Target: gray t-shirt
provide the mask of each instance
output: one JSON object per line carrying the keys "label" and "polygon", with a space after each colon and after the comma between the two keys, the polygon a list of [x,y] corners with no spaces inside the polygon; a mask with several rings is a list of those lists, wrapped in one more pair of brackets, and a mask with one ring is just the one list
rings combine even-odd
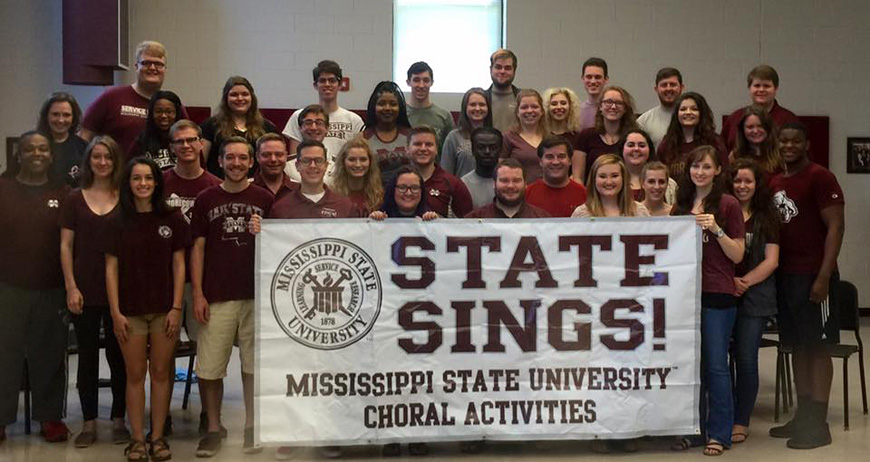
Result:
{"label": "gray t-shirt", "polygon": [[439,145],[443,145],[444,141],[449,133],[454,127],[453,118],[450,112],[439,107],[432,103],[428,108],[415,108],[407,105],[408,118],[413,128],[422,125],[427,125],[435,129],[438,133]]}
{"label": "gray t-shirt", "polygon": [[499,92],[493,87],[491,92],[492,104],[492,112],[493,126],[497,129],[503,132],[507,131],[512,126],[516,123],[516,97],[511,89],[503,93]]}
{"label": "gray t-shirt", "polygon": [[444,141],[441,153],[441,158],[439,164],[444,170],[460,178],[475,169],[475,160],[471,148],[471,141],[462,134],[461,129],[456,128],[449,133]]}
{"label": "gray t-shirt", "polygon": [[494,182],[493,178],[486,178],[479,175],[473,170],[460,178],[467,187],[471,195],[474,207],[476,209],[491,203],[494,199]]}

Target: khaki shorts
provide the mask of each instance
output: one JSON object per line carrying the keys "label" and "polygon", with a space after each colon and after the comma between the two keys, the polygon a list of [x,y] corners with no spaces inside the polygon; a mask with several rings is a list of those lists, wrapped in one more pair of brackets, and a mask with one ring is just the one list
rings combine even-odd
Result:
{"label": "khaki shorts", "polygon": [[214,303],[209,304],[209,323],[200,326],[197,336],[197,355],[196,374],[204,380],[216,380],[227,376],[226,372],[234,341],[238,339],[242,373],[254,374],[254,301],[249,299]]}
{"label": "khaki shorts", "polygon": [[129,330],[132,335],[143,335],[164,333],[167,313],[160,313],[158,314],[150,314],[134,316],[128,316]]}

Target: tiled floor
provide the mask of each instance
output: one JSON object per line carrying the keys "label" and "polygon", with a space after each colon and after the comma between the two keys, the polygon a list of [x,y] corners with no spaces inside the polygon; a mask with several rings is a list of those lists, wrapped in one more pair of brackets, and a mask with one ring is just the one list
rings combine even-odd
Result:
{"label": "tiled floor", "polygon": [[[784,460],[797,462],[870,461],[870,416],[862,414],[857,358],[851,359],[850,374],[851,428],[847,433],[843,428],[843,394],[841,361],[835,360],[835,372],[829,419],[834,441],[831,446],[811,451],[798,451],[786,449],[785,441],[767,437],[767,429],[773,425],[773,410],[775,353],[772,348],[761,351],[761,388],[752,423],[751,434],[748,441],[723,454],[723,458],[739,459],[743,462],[759,461],[770,462]],[[490,443],[483,454],[467,455],[459,452],[457,443],[431,444],[432,454],[428,457],[442,461],[465,460],[504,461],[564,461],[577,458],[594,459],[659,461],[685,460],[703,457],[699,448],[678,454],[668,450],[670,439],[642,440],[639,453],[602,455],[592,452],[587,442],[518,443],[512,442]],[[110,424],[107,420],[99,421],[99,442],[89,449],[75,449],[71,442],[47,444],[37,434],[24,436],[24,423],[20,421],[6,429],[9,438],[0,448],[0,462],[77,462],[94,461],[107,462],[124,460],[122,447],[109,444]],[[268,447],[259,455],[248,456],[241,453],[243,411],[238,363],[234,361],[230,366],[231,373],[226,382],[226,394],[224,402],[224,422],[231,434],[214,461],[248,461],[273,460],[274,451]],[[199,409],[199,397],[195,389],[191,396],[191,406],[186,412],[181,409],[182,383],[176,387],[172,407],[176,431],[170,441],[176,462],[194,460]],[[75,435],[80,427],[81,414],[72,376],[69,391],[69,416],[66,420]],[[361,446],[346,449],[342,460],[380,459],[380,447]],[[318,452],[307,447],[295,450],[294,460],[322,460]],[[108,415],[111,396],[108,389],[102,389],[100,415]],[[870,319],[863,319],[862,335],[870,341]],[[865,365],[870,371],[870,360],[865,358]],[[407,456],[390,460],[411,460]],[[74,356],[69,367],[75,370]],[[179,367],[186,364],[186,360],[179,360]],[[845,334],[845,339],[851,340],[851,335]]]}

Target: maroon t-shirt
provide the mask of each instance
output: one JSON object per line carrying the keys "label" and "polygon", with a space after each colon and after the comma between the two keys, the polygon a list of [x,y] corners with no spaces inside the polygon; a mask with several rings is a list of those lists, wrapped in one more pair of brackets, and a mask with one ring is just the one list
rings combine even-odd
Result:
{"label": "maroon t-shirt", "polygon": [[222,180],[205,170],[200,176],[194,179],[187,179],[180,176],[176,173],[174,169],[170,169],[163,172],[164,186],[164,195],[168,206],[180,209],[187,222],[191,224],[192,210],[196,198],[201,192],[210,187],[219,185]]}
{"label": "maroon t-shirt", "polygon": [[29,289],[45,289],[63,287],[63,277],[60,262],[60,228],[59,223],[60,209],[70,189],[65,183],[53,182],[38,186],[25,185],[12,178],[0,178],[0,281],[19,287]]}
{"label": "maroon t-shirt", "polygon": [[367,201],[367,197],[364,191],[352,191],[347,197],[360,211],[362,216],[364,217],[368,216],[371,212],[368,208]]}
{"label": "maroon t-shirt", "polygon": [[607,154],[617,154],[619,142],[612,145],[606,144],[597,130],[593,127],[582,130],[576,137],[576,144],[573,149],[586,153],[586,175],[587,177],[595,160],[602,155]]}
{"label": "maroon t-shirt", "polygon": [[88,206],[81,189],[74,189],[68,196],[61,209],[60,227],[74,231],[73,252],[73,267],[76,284],[83,297],[85,306],[108,306],[105,276],[105,261],[103,237],[106,232],[106,226],[119,212],[118,204],[111,212],[104,215],[98,215]]}
{"label": "maroon t-shirt", "polygon": [[124,316],[134,316],[166,313],[173,308],[173,288],[172,255],[175,251],[188,247],[190,243],[190,229],[181,213],[177,210],[165,215],[160,215],[155,212],[138,213],[126,220],[121,213],[114,215],[107,228],[104,241],[104,252],[118,257],[119,279],[119,309]]}
{"label": "maroon t-shirt", "polygon": [[[748,106],[746,106],[732,112],[723,124],[721,135],[726,145],[729,152],[735,148],[736,144],[736,138],[740,119],[743,117]],[[791,111],[779,105],[776,99],[769,113],[775,127],[777,128],[786,123],[799,122],[799,118]]]}
{"label": "maroon t-shirt", "polygon": [[529,185],[526,190],[525,194],[527,203],[545,210],[553,217],[571,217],[574,209],[586,202],[587,195],[586,188],[573,180],[569,179],[569,183],[565,187],[559,188],[554,188],[546,184],[543,180],[539,180]]}
{"label": "maroon t-shirt", "polygon": [[506,130],[503,135],[503,143],[501,155],[502,158],[513,158],[520,162],[523,166],[527,183],[534,182],[542,176],[542,171],[537,153],[537,147],[531,145],[517,133],[512,130]]}
{"label": "maroon t-shirt", "polygon": [[[732,295],[735,293],[734,279],[736,264],[728,258],[722,249],[714,233],[709,230],[704,230],[702,235],[703,247],[702,270],[702,292]],[[733,239],[741,239],[745,238],[744,222],[741,208],[737,199],[730,195],[724,194],[720,201],[717,223],[725,232],[727,236]]]}
{"label": "maroon t-shirt", "polygon": [[274,203],[268,218],[296,219],[317,218],[356,218],[363,217],[362,211],[348,198],[333,192],[327,187],[323,196],[317,203],[302,195],[301,187],[286,195]]}
{"label": "maroon t-shirt", "polygon": [[783,223],[780,235],[781,249],[779,267],[782,272],[802,274],[817,274],[822,264],[827,228],[822,220],[821,211],[830,206],[845,206],[843,192],[836,178],[830,171],[812,161],[804,168],[788,177],[782,174],[774,176],[770,183],[771,188],[774,192],[774,202],[781,215]]}
{"label": "maroon t-shirt", "polygon": [[[288,175],[284,172],[283,176],[282,183],[278,191],[274,195],[276,200],[280,198],[284,195],[298,188],[299,184],[292,181]],[[265,180],[262,175],[261,171],[259,171],[253,175],[253,184],[258,186],[271,192],[271,189],[267,185]]]}
{"label": "maroon t-shirt", "polygon": [[[149,99],[139,94],[134,90],[132,85],[125,85],[109,88],[103,93],[87,108],[82,121],[83,128],[100,135],[109,135],[116,140],[125,153],[129,152],[138,136],[145,128],[148,116]],[[179,120],[188,118],[186,111],[182,106],[182,114],[178,115]]]}
{"label": "maroon t-shirt", "polygon": [[[658,153],[660,159],[670,159],[667,163],[668,170],[671,178],[678,179],[689,166],[687,164],[688,156],[694,149],[703,145],[699,140],[696,139],[689,143],[683,142],[680,146],[680,151],[678,156],[671,156],[665,149],[665,142],[662,143],[662,148]],[[729,164],[728,155],[725,145],[721,138],[717,134],[715,141],[712,145],[716,150],[719,162],[725,172]]]}
{"label": "maroon t-shirt", "polygon": [[424,182],[424,191],[428,191],[427,199],[427,203],[429,210],[433,211],[444,217],[448,217],[448,209],[452,209],[454,216],[459,217],[463,217],[473,209],[473,203],[470,192],[465,184],[457,177],[447,172],[442,168],[436,164],[434,173]]}
{"label": "maroon t-shirt", "polygon": [[517,213],[513,217],[509,217],[496,205],[494,200],[492,203],[476,209],[465,216],[465,218],[546,218],[551,216],[548,212],[540,208],[525,202],[521,205]]}
{"label": "maroon t-shirt", "polygon": [[248,223],[253,213],[263,217],[268,216],[273,200],[272,193],[256,185],[250,185],[243,190],[235,193],[226,192],[220,185],[208,188],[197,196],[192,215],[192,229],[194,238],[205,237],[205,243],[203,277],[203,292],[207,301],[211,303],[235,300],[246,300],[254,298],[254,282],[255,236],[248,231]]}

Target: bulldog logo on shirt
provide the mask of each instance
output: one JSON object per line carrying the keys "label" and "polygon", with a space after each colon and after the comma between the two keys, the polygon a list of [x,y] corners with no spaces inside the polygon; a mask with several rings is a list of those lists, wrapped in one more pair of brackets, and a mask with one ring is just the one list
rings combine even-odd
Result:
{"label": "bulldog logo on shirt", "polygon": [[172,230],[169,226],[165,225],[161,225],[158,229],[158,235],[163,238],[166,239],[170,238],[173,235]]}
{"label": "bulldog logo on shirt", "polygon": [[315,349],[331,350],[344,348],[365,337],[372,328],[381,308],[382,292],[380,277],[371,257],[354,244],[338,239],[324,238],[310,241],[293,249],[278,266],[271,285],[271,297],[273,312],[281,328],[289,337],[302,344]]}
{"label": "bulldog logo on shirt", "polygon": [[778,210],[781,216],[783,223],[789,223],[793,218],[799,214],[796,204],[787,196],[785,191],[778,191],[773,198],[776,209]]}

